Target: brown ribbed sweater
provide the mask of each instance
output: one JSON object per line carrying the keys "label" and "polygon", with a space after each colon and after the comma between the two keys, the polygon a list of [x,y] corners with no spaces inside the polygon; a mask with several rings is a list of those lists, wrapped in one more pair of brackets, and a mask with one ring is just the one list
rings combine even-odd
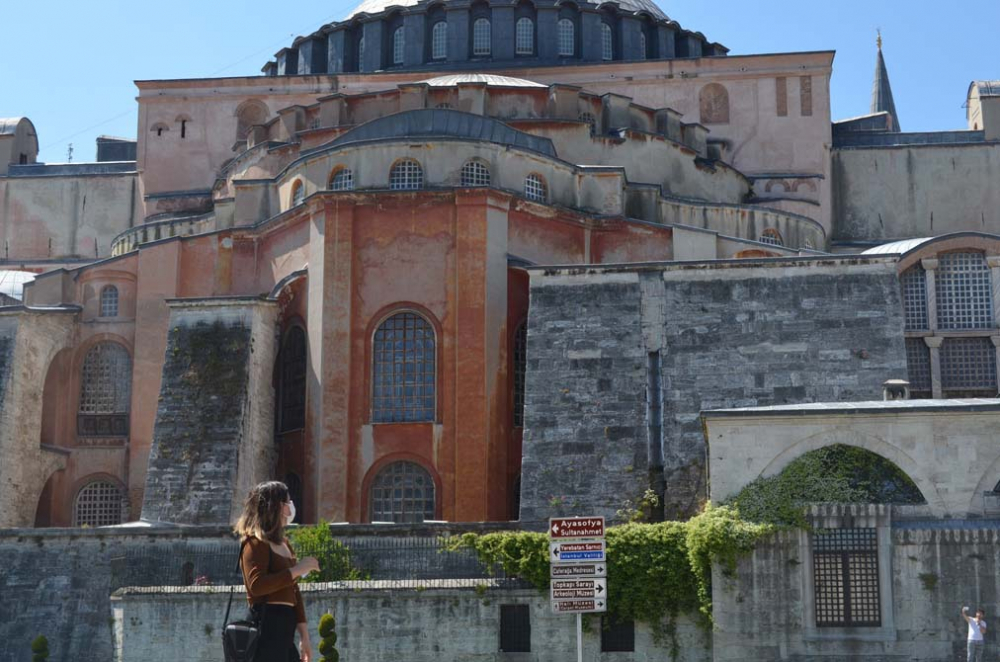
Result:
{"label": "brown ribbed sweater", "polygon": [[293,604],[296,612],[298,623],[306,623],[303,601],[295,579],[293,579],[291,569],[297,562],[290,544],[287,545],[293,556],[289,558],[273,552],[268,542],[248,537],[241,556],[241,565],[249,603],[253,605],[279,602]]}

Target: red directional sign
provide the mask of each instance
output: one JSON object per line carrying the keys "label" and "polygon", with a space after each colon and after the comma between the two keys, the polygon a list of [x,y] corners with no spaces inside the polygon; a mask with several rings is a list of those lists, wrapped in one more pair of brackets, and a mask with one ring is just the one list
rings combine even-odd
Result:
{"label": "red directional sign", "polygon": [[581,518],[550,518],[549,532],[550,538],[554,540],[589,538],[600,538],[605,536],[605,517],[585,517]]}

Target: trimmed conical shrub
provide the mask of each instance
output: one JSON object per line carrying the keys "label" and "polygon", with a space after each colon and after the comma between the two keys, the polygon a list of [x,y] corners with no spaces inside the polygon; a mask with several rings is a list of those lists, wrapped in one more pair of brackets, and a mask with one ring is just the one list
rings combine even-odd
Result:
{"label": "trimmed conical shrub", "polygon": [[319,623],[319,628],[320,642],[318,648],[321,655],[322,655],[321,662],[339,662],[339,652],[336,648],[336,643],[338,638],[335,630],[336,626],[336,622],[333,615],[327,613],[322,616]]}

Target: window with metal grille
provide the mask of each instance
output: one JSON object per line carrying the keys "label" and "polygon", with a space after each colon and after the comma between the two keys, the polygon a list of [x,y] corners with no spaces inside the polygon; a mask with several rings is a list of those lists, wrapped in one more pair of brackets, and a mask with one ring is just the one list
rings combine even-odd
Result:
{"label": "window with metal grille", "polygon": [[784,246],[783,239],[779,231],[773,228],[766,228],[761,234],[758,242],[779,246]]}
{"label": "window with metal grille", "polygon": [[474,21],[473,28],[473,55],[478,56],[488,56],[491,52],[491,25],[489,20],[485,18],[479,18]]}
{"label": "window with metal grille", "polygon": [[433,421],[435,416],[435,333],[433,327],[420,315],[410,312],[402,312],[389,317],[378,328],[374,336],[373,357],[374,361],[373,384],[372,420],[376,423]]}
{"label": "window with metal grille", "polygon": [[575,53],[575,26],[573,21],[567,18],[563,18],[558,21],[557,28],[558,54],[561,56],[573,56]]}
{"label": "window with metal grille", "polygon": [[936,288],[938,328],[943,330],[991,328],[994,324],[990,276],[990,270],[984,255],[979,253],[947,253],[939,256],[939,263],[936,273]]}
{"label": "window with metal grille", "polygon": [[828,529],[815,531],[812,537],[816,620],[817,627],[881,626],[877,533],[875,529]]}
{"label": "window with metal grille", "polygon": [[301,204],[304,200],[305,196],[305,189],[301,181],[297,181],[293,184],[292,195],[292,204],[293,206]]}
{"label": "window with metal grille", "polygon": [[940,350],[941,375],[942,387],[945,391],[952,391],[949,396],[976,395],[988,395],[993,396],[997,394],[997,379],[996,350],[989,338],[951,338],[945,339]]}
{"label": "window with metal grille", "polygon": [[117,317],[119,312],[119,291],[114,285],[109,285],[102,288],[100,296],[100,317]]}
{"label": "window with metal grille", "polygon": [[389,187],[392,190],[416,190],[423,188],[423,171],[421,165],[415,159],[403,159],[395,164],[390,172]]}
{"label": "window with metal grille", "polygon": [[372,482],[371,493],[371,522],[418,523],[435,518],[435,488],[433,480],[430,475],[424,468],[413,462],[402,461],[390,464],[380,471]]}
{"label": "window with metal grille", "polygon": [[514,335],[513,352],[513,423],[515,427],[523,427],[524,417],[525,389],[526,363],[526,348],[527,344],[526,323],[522,323],[517,328]]}
{"label": "window with metal grille", "polygon": [[528,605],[500,605],[500,652],[531,652],[531,634],[530,609]]}
{"label": "window with metal grille", "polygon": [[611,26],[602,22],[601,27],[602,49],[602,59],[606,61],[613,60],[614,52],[613,32]]}
{"label": "window with metal grille", "polygon": [[484,164],[478,161],[473,160],[467,162],[462,166],[461,173],[461,185],[467,187],[480,187],[489,186],[491,182],[491,174],[489,168]]}
{"label": "window with metal grille", "polygon": [[900,278],[903,298],[905,325],[905,330],[925,330],[929,328],[926,286],[926,272],[920,265],[915,265],[902,274]]}
{"label": "window with metal grille", "polygon": [[113,342],[102,342],[90,349],[84,360],[81,379],[81,392],[78,416],[78,433],[82,436],[127,436],[130,405],[132,366],[130,357],[125,347]]}
{"label": "window with metal grille", "polygon": [[930,350],[922,338],[907,338],[905,342],[909,380],[911,391],[914,395],[921,394],[927,396],[931,390]]}
{"label": "window with metal grille", "polygon": [[279,432],[287,432],[305,427],[307,355],[307,345],[305,331],[300,326],[293,326],[289,330],[282,345],[280,355],[279,412]]}
{"label": "window with metal grille", "polygon": [[362,71],[364,67],[365,39],[363,35],[358,39],[357,50],[357,59],[358,65],[357,67],[358,71]]}
{"label": "window with metal grille", "polygon": [[431,55],[432,59],[444,59],[447,55],[447,42],[448,30],[446,21],[439,21],[432,27],[432,51]]}
{"label": "window with metal grille", "polygon": [[578,119],[583,122],[587,123],[589,127],[590,136],[593,137],[597,134],[597,124],[596,117],[592,114],[588,112],[584,112],[579,115]]}
{"label": "window with metal grille", "polygon": [[403,27],[398,27],[393,33],[393,64],[399,65],[404,63],[405,41],[405,33]]}
{"label": "window with metal grille", "polygon": [[516,23],[515,53],[519,55],[530,55],[534,53],[534,23],[531,18],[521,17]]}
{"label": "window with metal grille", "polygon": [[289,493],[289,499],[297,505],[296,513],[293,522],[300,524],[303,522],[303,488],[301,478],[293,472],[289,472],[284,476],[284,481]]}
{"label": "window with metal grille", "polygon": [[84,486],[77,495],[74,506],[74,526],[80,527],[85,526],[90,527],[109,526],[121,524],[127,516],[128,508],[127,500],[121,490],[113,483],[106,481],[94,481]]}
{"label": "window with metal grille", "polygon": [[639,37],[639,44],[640,48],[639,59],[643,60],[647,59],[647,40],[645,32],[640,32]]}
{"label": "window with metal grille", "polygon": [[524,193],[526,198],[533,201],[544,202],[547,196],[547,189],[544,179],[539,175],[532,173],[526,177],[524,185]]}
{"label": "window with metal grille", "polygon": [[329,189],[333,191],[346,191],[354,189],[354,185],[353,170],[346,168],[339,168],[333,175],[330,180]]}
{"label": "window with metal grille", "polygon": [[601,620],[601,652],[635,652],[635,629],[633,620],[621,620],[605,616]]}

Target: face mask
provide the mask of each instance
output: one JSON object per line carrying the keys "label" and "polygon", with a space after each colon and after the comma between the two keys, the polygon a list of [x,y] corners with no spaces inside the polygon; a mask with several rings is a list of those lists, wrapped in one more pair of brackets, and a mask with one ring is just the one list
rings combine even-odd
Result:
{"label": "face mask", "polygon": [[286,517],[286,526],[293,523],[296,515],[296,511],[294,502],[290,500],[289,503],[290,514]]}

